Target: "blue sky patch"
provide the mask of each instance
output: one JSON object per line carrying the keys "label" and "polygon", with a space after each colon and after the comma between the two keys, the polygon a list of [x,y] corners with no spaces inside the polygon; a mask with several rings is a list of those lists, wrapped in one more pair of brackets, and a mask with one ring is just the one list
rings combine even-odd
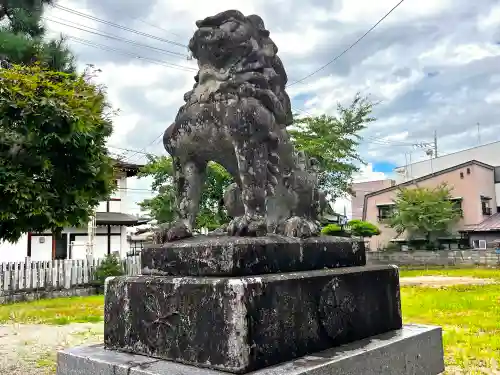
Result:
{"label": "blue sky patch", "polygon": [[294,96],[292,101],[294,101],[292,102],[298,105],[302,105],[306,103],[305,102],[311,98],[311,95],[309,94],[300,94],[295,96]]}
{"label": "blue sky patch", "polygon": [[398,166],[390,162],[384,161],[380,161],[382,162],[373,162],[372,167],[373,172],[392,173],[390,172],[394,171],[392,170]]}

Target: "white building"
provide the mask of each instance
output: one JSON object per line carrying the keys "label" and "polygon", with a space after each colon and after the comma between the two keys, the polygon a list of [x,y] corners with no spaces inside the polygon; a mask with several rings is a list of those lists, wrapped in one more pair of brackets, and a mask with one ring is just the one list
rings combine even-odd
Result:
{"label": "white building", "polygon": [[[95,238],[93,250],[95,258],[101,258],[113,252],[118,252],[124,258],[131,248],[127,239],[126,227],[137,225],[139,221],[137,217],[124,212],[127,207],[127,178],[137,175],[140,166],[116,161],[116,175],[117,191],[106,201],[101,202],[96,209],[95,226]],[[28,256],[34,261],[45,261],[59,259],[84,259],[86,255],[86,246],[89,231],[87,227],[81,228],[68,227],[63,229],[61,238],[56,238],[51,232],[39,233],[27,233],[15,244],[4,242],[0,242],[0,262],[22,261]]]}
{"label": "white building", "polygon": [[500,166],[500,141],[495,142],[475,147],[452,153],[434,158],[412,163],[405,166],[402,166],[395,168],[395,179],[398,184],[409,180],[419,178],[426,175],[444,170],[467,162],[471,160],[476,160],[483,163],[494,166]]}

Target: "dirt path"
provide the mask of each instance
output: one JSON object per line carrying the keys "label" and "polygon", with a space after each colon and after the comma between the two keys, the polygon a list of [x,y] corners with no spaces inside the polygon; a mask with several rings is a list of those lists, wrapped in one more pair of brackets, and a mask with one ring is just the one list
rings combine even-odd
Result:
{"label": "dirt path", "polygon": [[55,374],[55,363],[57,351],[63,348],[85,344],[98,343],[103,341],[103,323],[86,323],[84,324],[74,324],[62,326],[28,325],[8,325],[0,326],[0,371],[14,375],[51,375]]}
{"label": "dirt path", "polygon": [[491,279],[487,279],[468,277],[460,277],[438,276],[420,276],[416,277],[400,277],[400,286],[417,286],[436,287],[458,285],[481,285],[495,283],[496,281]]}

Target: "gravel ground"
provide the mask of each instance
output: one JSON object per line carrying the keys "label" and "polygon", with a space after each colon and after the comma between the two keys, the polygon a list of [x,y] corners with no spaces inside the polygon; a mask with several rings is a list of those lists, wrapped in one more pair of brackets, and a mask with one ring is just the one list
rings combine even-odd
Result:
{"label": "gravel ground", "polygon": [[61,326],[33,325],[6,325],[0,326],[0,371],[7,372],[11,375],[51,375],[55,374],[55,363],[57,351],[63,348],[85,344],[98,343],[103,341],[103,323],[86,323],[84,324],[73,324]]}

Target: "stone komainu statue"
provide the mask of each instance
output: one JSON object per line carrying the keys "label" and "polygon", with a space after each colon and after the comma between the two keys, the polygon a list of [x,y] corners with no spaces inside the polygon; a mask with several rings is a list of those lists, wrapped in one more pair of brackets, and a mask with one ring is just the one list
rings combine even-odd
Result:
{"label": "stone komainu statue", "polygon": [[194,57],[198,60],[199,71],[195,78],[196,82],[192,90],[184,95],[185,103],[179,110],[174,123],[165,131],[163,140],[166,151],[173,157],[175,183],[177,184],[179,219],[174,225],[159,231],[155,237],[155,242],[166,242],[191,236],[198,209],[207,163],[211,160],[223,165],[236,181],[226,192],[225,201],[229,214],[234,218],[225,229],[229,235],[246,236],[257,236],[274,233],[297,237],[307,237],[318,234],[319,228],[318,218],[322,197],[317,188],[317,180],[314,162],[301,153],[295,151],[285,128],[293,122],[290,101],[285,89],[287,76],[281,60],[277,55],[278,48],[270,38],[263,21],[259,16],[253,15],[246,17],[239,11],[230,10],[196,22],[198,28],[188,45]]}

